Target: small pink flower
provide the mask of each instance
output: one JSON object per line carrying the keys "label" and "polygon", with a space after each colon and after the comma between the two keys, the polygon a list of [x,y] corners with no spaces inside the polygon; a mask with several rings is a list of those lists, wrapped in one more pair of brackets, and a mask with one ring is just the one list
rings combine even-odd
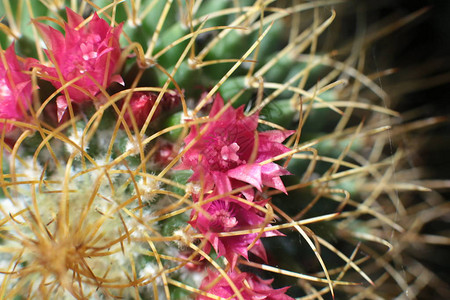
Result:
{"label": "small pink flower", "polygon": [[[56,88],[60,88],[62,85],[58,72],[60,72],[64,82],[80,77],[79,79],[66,88],[70,98],[75,103],[81,103],[92,98],[100,93],[100,88],[106,88],[113,82],[117,82],[122,83],[122,78],[118,75],[113,75],[116,70],[116,66],[121,54],[119,39],[122,29],[122,23],[117,27],[112,27],[95,13],[91,21],[85,26],[78,28],[78,25],[84,21],[83,17],[77,14],[69,8],[66,8],[68,21],[65,25],[65,36],[60,32],[53,28],[42,24],[36,23],[38,28],[44,36],[48,49],[46,53],[54,66],[48,67],[44,65],[38,64],[42,71],[55,79],[48,79]],[[60,120],[67,107],[66,96],[59,96],[57,100],[58,108],[58,117]]]}
{"label": "small pink flower", "polygon": [[[134,92],[131,97],[129,104],[129,110],[131,110],[132,115],[136,123],[138,128],[142,128],[148,116],[154,105],[158,95],[154,93],[150,92]],[[131,116],[127,110],[124,116],[125,121],[129,128],[133,128],[132,120]],[[153,115],[153,118],[157,117],[161,111],[161,109],[158,105]]]}
{"label": "small pink flower", "polygon": [[[129,109],[130,109],[138,128],[142,128],[159,95],[158,93],[152,92],[134,92],[131,97],[129,104]],[[163,111],[167,111],[172,109],[176,106],[181,102],[179,93],[176,91],[167,90],[163,95],[158,106],[155,111],[153,115],[153,119],[157,117]],[[130,114],[129,114],[128,109],[125,113],[124,118],[129,128],[133,128]]]}
{"label": "small pink flower", "polygon": [[162,141],[157,151],[154,156],[154,162],[160,166],[166,167],[176,156],[177,152],[176,151],[173,143]]}
{"label": "small pink flower", "polygon": [[[245,300],[293,300],[293,298],[285,294],[289,287],[286,287],[278,289],[273,289],[271,286],[273,279],[265,280],[262,279],[253,274],[244,272],[240,273],[233,271],[227,274]],[[201,285],[200,290],[207,292],[225,299],[234,300],[238,298],[230,284],[225,278],[221,278],[218,282],[214,284],[215,280],[221,275],[216,270],[215,272],[209,271],[208,277],[205,277]],[[205,300],[212,299],[206,296],[200,295],[195,300]]]}
{"label": "small pink flower", "polygon": [[187,262],[184,266],[185,269],[192,274],[192,272],[203,272],[205,269],[207,265],[207,261],[203,259],[203,257],[199,255],[192,257],[194,258],[188,258],[192,256],[193,250],[189,248],[181,251],[180,252],[178,256],[183,260],[187,261]]}
{"label": "small pink flower", "polygon": [[[31,77],[23,72],[25,67],[17,60],[14,49],[14,42],[4,53],[0,55],[1,62],[0,63],[0,118],[9,120],[24,121],[27,117],[27,111],[32,99],[32,90]],[[7,133],[15,127],[9,123],[5,125]],[[0,122],[0,130],[3,130],[4,122]]]}
{"label": "small pink flower", "polygon": [[[210,243],[216,251],[219,257],[224,256],[230,263],[233,268],[236,264],[238,257],[241,256],[248,259],[248,246],[258,239],[250,251],[264,260],[267,261],[266,253],[262,243],[258,238],[258,233],[252,233],[230,236],[220,236],[217,234],[228,232],[259,228],[264,224],[265,218],[263,214],[255,208],[241,203],[231,198],[221,198],[221,199],[206,203],[201,206],[201,210],[192,212],[190,224],[207,238]],[[261,237],[269,237],[283,235],[279,232],[274,230],[263,233]],[[268,200],[260,201],[254,203],[263,207]],[[206,250],[208,252],[211,246],[207,243]],[[206,200],[212,196],[211,194]]]}
{"label": "small pink flower", "polygon": [[[199,127],[192,126],[189,134],[184,141],[186,145],[190,144],[206,126],[208,126],[203,136],[186,152],[178,169],[191,169],[195,171],[189,181],[198,181],[203,177],[205,184],[205,190],[210,190],[215,186],[219,193],[224,193],[242,185],[242,183],[249,184],[260,190],[263,184],[286,192],[284,185],[279,176],[291,174],[286,170],[273,162],[261,165],[262,162],[291,150],[281,144],[288,136],[292,135],[294,131],[284,130],[276,130],[261,132],[257,132],[258,120],[258,113],[245,117],[242,106],[237,109],[230,107],[216,120],[214,119],[224,105],[221,95],[216,95],[209,117],[212,121]],[[252,153],[256,142],[258,142],[256,155],[252,161]],[[246,197],[251,196],[251,192]]]}

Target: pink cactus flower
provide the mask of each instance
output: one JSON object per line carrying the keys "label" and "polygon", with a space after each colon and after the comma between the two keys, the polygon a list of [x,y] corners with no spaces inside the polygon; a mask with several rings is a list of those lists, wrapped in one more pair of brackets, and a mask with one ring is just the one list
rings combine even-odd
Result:
{"label": "pink cactus flower", "polygon": [[[215,249],[219,257],[224,256],[230,263],[233,268],[236,265],[237,259],[241,256],[248,259],[248,246],[258,239],[250,251],[265,261],[267,261],[266,253],[262,243],[258,238],[258,233],[252,233],[230,236],[218,236],[219,233],[238,231],[242,230],[259,228],[264,225],[265,218],[263,214],[255,208],[241,203],[231,198],[221,198],[221,199],[206,203],[202,205],[201,210],[192,212],[190,224],[207,238],[210,243],[206,245],[206,252],[210,251],[210,244]],[[274,230],[263,233],[261,237],[269,237],[283,235],[279,232]],[[267,202],[267,200],[255,202],[256,205],[264,206]]]}
{"label": "pink cactus flower", "polygon": [[[49,67],[41,64],[37,64],[45,74],[53,78],[48,79],[56,88],[60,88],[64,82],[79,78],[66,89],[72,102],[79,103],[92,99],[101,92],[101,88],[106,88],[113,82],[124,83],[119,75],[114,75],[121,52],[119,39],[122,29],[122,23],[117,27],[112,27],[95,13],[89,23],[84,26],[77,27],[84,21],[83,17],[66,7],[68,21],[65,25],[65,35],[53,28],[42,24],[36,23],[46,42],[48,49],[46,53],[53,65]],[[61,119],[67,107],[67,102],[65,96],[59,96],[57,100],[58,112],[58,119]]]}
{"label": "pink cactus flower", "polygon": [[[159,95],[158,93],[152,92],[134,92],[129,102],[129,107],[139,130],[143,126]],[[180,96],[177,91],[167,90],[163,95],[158,106],[153,114],[153,118],[157,118],[162,111],[168,111],[172,109],[181,103]],[[124,114],[124,118],[129,128],[133,128],[131,117],[128,111]]]}
{"label": "pink cactus flower", "polygon": [[173,143],[162,141],[157,151],[154,156],[154,162],[158,165],[162,167],[164,167],[168,165],[176,156],[177,152],[176,153],[176,148]]}
{"label": "pink cactus flower", "polygon": [[[144,124],[148,115],[152,109],[154,105],[158,95],[154,93],[150,92],[134,92],[130,100],[129,104],[129,108],[133,117],[136,122],[138,128],[141,128]],[[127,111],[124,116],[125,121],[129,128],[133,128],[132,119],[130,113]],[[158,106],[153,114],[153,118],[157,117],[161,113],[161,108],[162,107]]]}
{"label": "pink cactus flower", "polygon": [[[253,274],[244,272],[240,273],[233,271],[227,274],[245,300],[293,300],[293,298],[285,294],[289,287],[286,287],[278,289],[273,289],[271,286],[273,279],[265,280],[262,279]],[[220,275],[218,271],[209,271],[208,277],[205,277],[201,285],[200,290],[207,292],[225,299],[234,300],[238,299],[235,292],[232,288],[230,284],[225,278],[221,278],[218,282],[213,284]],[[195,300],[207,300],[211,298],[199,294]]]}
{"label": "pink cactus flower", "polygon": [[[242,185],[242,183],[249,184],[261,190],[262,184],[286,192],[284,185],[279,176],[291,174],[289,172],[275,163],[259,164],[264,161],[289,151],[290,149],[281,144],[285,139],[295,132],[288,130],[276,130],[261,132],[257,132],[258,114],[254,114],[250,116],[244,116],[243,105],[237,109],[229,107],[217,119],[216,116],[225,105],[220,95],[216,95],[213,106],[210,112],[209,116],[212,121],[199,127],[192,126],[189,134],[184,141],[186,145],[190,144],[206,126],[208,126],[204,135],[186,152],[178,169],[191,169],[195,171],[189,181],[198,181],[203,177],[205,184],[205,190],[211,189],[215,186],[220,193],[224,193]],[[251,158],[256,144],[256,156]],[[251,196],[251,192],[247,196]]]}
{"label": "pink cactus flower", "polygon": [[[17,58],[14,49],[14,42],[0,56],[1,61],[0,64],[0,119],[23,121],[27,119],[27,111],[32,99],[32,90],[31,77],[23,72],[24,68]],[[5,128],[6,132],[10,132],[14,127],[11,123],[7,123]],[[0,121],[0,130],[4,130],[5,123]]]}

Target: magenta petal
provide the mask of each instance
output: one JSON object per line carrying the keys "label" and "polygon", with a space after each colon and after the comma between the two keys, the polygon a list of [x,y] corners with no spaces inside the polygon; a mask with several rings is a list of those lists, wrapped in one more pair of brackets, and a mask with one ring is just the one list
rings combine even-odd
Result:
{"label": "magenta petal", "polygon": [[270,163],[262,166],[262,183],[267,186],[272,187],[281,191],[287,194],[287,192],[283,183],[280,177],[282,175],[290,175],[291,173],[278,165],[274,163]]}
{"label": "magenta petal", "polygon": [[254,193],[255,195],[254,189],[247,189],[243,191],[242,192],[243,196],[249,201],[253,201],[254,199]]}
{"label": "magenta petal", "polygon": [[229,177],[224,174],[220,172],[213,172],[212,175],[212,181],[209,185],[208,181],[204,184],[209,187],[215,184],[217,191],[219,194],[223,194],[228,192],[232,190],[232,186]]}
{"label": "magenta petal", "polygon": [[66,110],[68,106],[67,102],[65,98],[65,96],[58,96],[56,100],[57,108],[57,112],[58,122],[60,122],[63,117]]}
{"label": "magenta petal", "polygon": [[[88,26],[90,31],[98,33],[102,38],[105,38],[108,33],[112,34],[109,32],[112,27],[104,20],[100,18],[96,12],[95,12],[91,21]],[[103,42],[107,42],[104,39]]]}
{"label": "magenta petal", "polygon": [[7,69],[14,72],[21,72],[22,69],[17,59],[15,51],[15,44],[14,42],[5,50],[4,54],[7,63],[5,67],[2,60],[2,69],[6,70]]}
{"label": "magenta petal", "polygon": [[228,171],[227,174],[230,177],[250,184],[257,188],[260,192],[261,190],[262,181],[261,176],[261,169],[262,167],[258,164],[250,164],[248,165],[242,165],[234,169]]}
{"label": "magenta petal", "polygon": [[262,173],[267,175],[268,176],[272,176],[272,177],[276,176],[285,175],[290,175],[291,173],[279,165],[275,163],[269,163],[262,165],[261,170]]}
{"label": "magenta petal", "polygon": [[250,250],[251,252],[259,257],[265,262],[267,263],[267,254],[264,247],[261,242],[262,241],[258,241]]}
{"label": "magenta petal", "polygon": [[[19,82],[16,84],[15,85],[15,89],[18,94],[20,94],[23,92],[27,93],[27,92],[31,90],[31,83],[30,81],[26,81],[24,82]],[[24,108],[26,109],[28,105],[28,103],[24,102],[22,98],[22,101],[25,106]]]}
{"label": "magenta petal", "polygon": [[217,237],[217,235],[213,233],[208,232],[206,235],[211,244],[216,251],[219,257],[220,256],[226,256],[227,251],[226,250],[225,245],[221,242],[220,241],[219,237]]}
{"label": "magenta petal", "polygon": [[74,12],[73,10],[68,7],[66,7],[66,12],[68,21],[68,25],[73,28],[78,26],[80,23],[84,21],[83,17]]}
{"label": "magenta petal", "polygon": [[222,108],[224,105],[224,101],[220,94],[216,94],[214,100],[214,102],[209,115],[210,117],[214,117]]}
{"label": "magenta petal", "polygon": [[63,51],[65,43],[64,37],[61,32],[53,28],[46,25],[44,25],[40,23],[35,23],[38,29],[41,33],[48,44],[48,45],[52,50],[53,51],[59,53],[57,52]]}
{"label": "magenta petal", "polygon": [[219,256],[223,256],[227,259],[230,264],[230,266],[233,270],[237,263],[237,259],[241,256],[248,260],[248,253],[247,246],[250,244],[245,244],[233,243],[233,242],[229,240],[225,240],[225,243],[222,245],[226,245],[226,249],[227,249],[226,253],[220,254],[218,253]]}
{"label": "magenta petal", "polygon": [[261,132],[260,134],[260,137],[264,137],[274,143],[279,143],[283,142],[286,138],[292,135],[292,134],[296,132],[293,130],[272,130],[270,131]]}
{"label": "magenta petal", "polygon": [[111,82],[115,82],[123,86],[125,86],[125,83],[123,79],[120,75],[116,74],[111,77]]}
{"label": "magenta petal", "polygon": [[285,187],[280,177],[274,177],[270,178],[266,179],[268,180],[263,180],[264,184],[268,186],[279,190],[286,194],[287,194],[286,188]]}

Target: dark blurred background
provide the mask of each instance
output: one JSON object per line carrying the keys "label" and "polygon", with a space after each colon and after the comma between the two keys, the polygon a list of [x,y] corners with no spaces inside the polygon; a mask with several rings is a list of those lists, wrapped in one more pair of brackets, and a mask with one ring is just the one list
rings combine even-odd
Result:
{"label": "dark blurred background", "polygon": [[[417,130],[418,138],[412,141],[404,141],[412,144],[407,147],[414,147],[417,153],[413,155],[411,163],[427,168],[427,177],[445,179],[450,178],[450,122],[444,118],[450,118],[450,0],[351,0],[349,4],[339,12],[346,15],[341,19],[336,20],[341,28],[331,45],[346,37],[350,39],[358,33],[358,28],[367,36],[376,31],[384,30],[390,25],[415,15],[416,16],[388,34],[383,34],[367,47],[366,54],[366,74],[384,71],[391,68],[396,69],[392,74],[381,77],[376,81],[390,97],[390,103],[386,103],[387,106],[403,113],[403,122],[409,122],[431,118],[442,117],[439,121],[430,119],[430,123],[436,122],[438,124]],[[447,196],[450,191],[450,185],[438,189]]]}
{"label": "dark blurred background", "polygon": [[[401,93],[403,97],[407,97],[409,101],[404,101],[399,108],[403,110],[410,108],[430,104],[425,111],[431,115],[450,113],[450,103],[448,95],[450,91],[450,1],[446,0],[354,0],[351,4],[358,13],[349,13],[347,21],[351,28],[345,29],[351,31],[359,22],[367,24],[367,29],[378,24],[380,28],[384,25],[395,22],[415,13],[423,12],[412,21],[378,40],[369,50],[368,56],[379,70],[393,67],[398,68],[397,73],[393,77],[394,81],[401,79],[403,81],[407,78],[411,80],[409,83],[403,82],[401,91],[393,96]],[[386,82],[392,79],[387,77]],[[409,85],[408,89],[405,85]]]}
{"label": "dark blurred background", "polygon": [[[355,7],[360,10],[368,26],[398,20],[422,10],[422,14],[408,24],[375,42],[368,50],[367,57],[369,66],[381,70],[393,67],[397,69],[395,73],[379,80],[380,85],[392,98],[391,104],[394,109],[403,113],[405,122],[427,119],[436,121],[436,117],[443,117],[438,124],[417,130],[400,141],[411,150],[409,163],[411,168],[421,168],[424,179],[446,180],[446,183],[434,186],[435,192],[428,194],[421,194],[416,197],[421,201],[432,203],[434,197],[440,197],[448,202],[450,198],[450,123],[448,119],[450,115],[450,0],[364,0],[354,2]],[[411,250],[411,255],[436,274],[444,282],[448,285],[450,281],[450,247],[446,245],[433,245],[417,251]],[[448,216],[431,222],[423,228],[423,233],[450,236],[450,220]],[[450,293],[446,298],[432,290],[426,289],[419,295],[419,299],[450,299]]]}
{"label": "dark blurred background", "polygon": [[[390,54],[382,57],[391,56],[391,65],[399,68],[398,72],[404,78],[410,77],[413,81],[408,92],[403,94],[409,101],[402,101],[401,110],[425,105],[427,113],[431,115],[450,114],[450,103],[449,99],[450,85],[450,1],[446,0],[379,0],[375,1],[367,0],[362,2],[368,7],[368,11],[376,12],[367,14],[368,23],[373,23],[391,16],[399,18],[424,9],[429,9],[409,24],[378,42],[374,51],[374,55],[386,54],[383,49],[388,49]],[[424,74],[425,77],[413,78]],[[371,7],[376,8],[371,11]]]}
{"label": "dark blurred background", "polygon": [[[330,32],[322,42],[330,52],[337,45],[345,45],[339,48],[344,59],[348,56],[356,36],[362,35],[366,37],[377,36],[365,48],[365,74],[373,74],[391,69],[392,73],[384,75],[373,80],[391,97],[384,105],[401,113],[402,117],[392,119],[394,130],[407,124],[421,124],[413,129],[407,131],[401,135],[393,135],[392,147],[401,146],[406,152],[406,160],[399,169],[417,170],[418,184],[432,188],[433,192],[415,192],[399,194],[403,202],[410,207],[422,203],[429,207],[446,203],[448,208],[450,196],[450,8],[450,0],[351,0],[343,5],[336,5],[337,17]],[[432,287],[427,287],[420,292],[416,299],[450,299],[450,246],[447,242],[413,245],[404,250],[404,257],[412,258],[439,277],[441,283]],[[431,220],[421,229],[420,234],[450,238],[450,215]],[[418,213],[410,218],[421,215]],[[401,26],[396,26],[406,20]]]}

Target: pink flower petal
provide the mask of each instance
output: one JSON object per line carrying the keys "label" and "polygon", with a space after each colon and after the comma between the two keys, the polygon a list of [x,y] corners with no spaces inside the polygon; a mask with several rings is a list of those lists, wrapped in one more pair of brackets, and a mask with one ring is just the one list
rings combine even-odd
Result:
{"label": "pink flower petal", "polygon": [[73,10],[68,7],[66,7],[66,11],[68,22],[69,27],[73,28],[77,27],[80,23],[84,21],[83,17],[74,12]]}
{"label": "pink flower petal", "polygon": [[58,96],[56,100],[57,108],[57,114],[58,122],[60,122],[64,115],[68,106],[65,96]]}
{"label": "pink flower petal", "polygon": [[[26,121],[27,117],[27,111],[31,103],[32,93],[31,77],[23,72],[25,68],[18,60],[14,50],[15,44],[13,43],[1,54],[5,58],[0,60],[0,118],[7,120]],[[0,127],[2,131],[6,123],[6,133],[13,131],[14,127],[11,123],[1,122]]]}
{"label": "pink flower petal", "polygon": [[250,184],[257,188],[260,192],[261,190],[261,186],[262,182],[261,175],[261,171],[262,167],[258,164],[245,164],[247,165],[242,165],[234,169],[228,171],[227,174],[230,177]]}
{"label": "pink flower petal", "polygon": [[[273,279],[264,280],[251,273],[233,271],[229,271],[227,274],[228,280],[222,277],[218,280],[221,275],[218,271],[214,271],[208,270],[208,274],[203,281],[200,287],[201,290],[225,299],[233,300],[238,299],[236,293],[230,285],[229,280],[231,281],[245,300],[295,300],[284,293],[290,288],[286,287],[278,289],[273,289],[271,286]],[[206,300],[211,298],[199,294],[195,300]]]}

